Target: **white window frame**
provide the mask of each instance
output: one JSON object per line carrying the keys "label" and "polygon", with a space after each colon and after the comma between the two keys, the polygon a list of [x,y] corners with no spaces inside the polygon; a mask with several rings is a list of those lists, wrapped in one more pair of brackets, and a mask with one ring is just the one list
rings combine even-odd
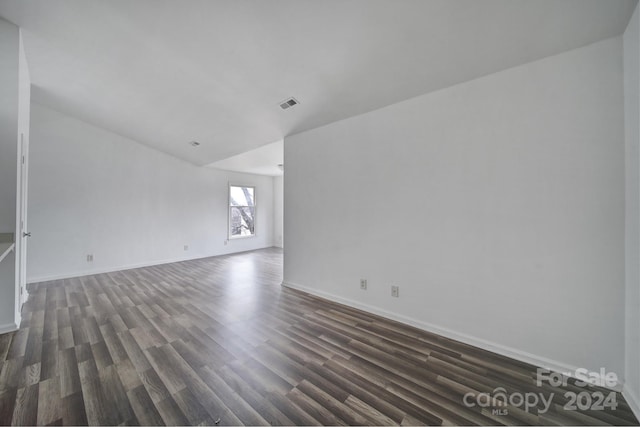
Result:
{"label": "white window frame", "polygon": [[[253,238],[257,236],[257,189],[255,185],[251,185],[238,183],[229,183],[228,187],[227,208],[227,214],[228,218],[227,225],[227,232],[228,240],[235,240],[249,238]],[[247,235],[233,236],[231,233],[231,188],[234,187],[242,187],[249,188],[253,189],[254,217],[254,231],[252,235]]]}

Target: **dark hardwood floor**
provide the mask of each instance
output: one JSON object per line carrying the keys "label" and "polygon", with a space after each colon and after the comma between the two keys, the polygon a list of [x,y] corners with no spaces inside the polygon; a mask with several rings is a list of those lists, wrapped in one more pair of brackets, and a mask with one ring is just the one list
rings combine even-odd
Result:
{"label": "dark hardwood floor", "polygon": [[[536,367],[279,286],[282,280],[282,251],[274,248],[259,251],[29,285],[30,297],[24,307],[22,326],[17,332],[0,336],[0,423],[19,425],[53,424],[76,425],[117,425],[121,424],[168,425],[222,424],[335,425],[345,424],[388,425],[452,424],[629,425],[638,423],[620,394],[616,395],[618,408],[601,411],[565,411],[566,392],[598,392],[598,388],[579,388],[571,381],[566,387],[536,386]],[[489,393],[502,386],[510,397],[517,393],[541,393],[552,398],[550,410],[544,413],[542,403],[527,411],[514,406],[468,407],[463,404],[465,394]]]}

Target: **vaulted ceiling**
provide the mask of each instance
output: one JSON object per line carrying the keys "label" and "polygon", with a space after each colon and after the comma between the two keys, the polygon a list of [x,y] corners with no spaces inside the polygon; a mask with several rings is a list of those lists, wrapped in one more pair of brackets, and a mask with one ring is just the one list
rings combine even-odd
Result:
{"label": "vaulted ceiling", "polygon": [[[34,100],[198,165],[206,165],[258,147],[290,135],[475,78],[621,34],[632,12],[637,0],[108,0],[0,0],[0,16],[22,27],[32,80]],[[301,104],[283,111],[278,103],[293,95]],[[188,142],[195,140],[202,144],[194,149]]]}

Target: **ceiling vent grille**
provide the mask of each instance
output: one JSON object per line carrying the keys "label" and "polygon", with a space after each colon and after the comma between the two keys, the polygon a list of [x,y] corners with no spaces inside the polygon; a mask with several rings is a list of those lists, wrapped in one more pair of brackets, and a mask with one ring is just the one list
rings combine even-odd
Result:
{"label": "ceiling vent grille", "polygon": [[294,98],[292,97],[280,103],[280,107],[284,110],[285,110],[299,104],[299,102]]}

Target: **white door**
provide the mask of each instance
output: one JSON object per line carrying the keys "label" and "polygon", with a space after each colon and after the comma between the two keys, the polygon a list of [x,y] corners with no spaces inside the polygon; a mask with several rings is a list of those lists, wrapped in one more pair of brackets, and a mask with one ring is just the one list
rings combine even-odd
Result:
{"label": "white door", "polygon": [[22,305],[26,300],[27,295],[26,286],[26,265],[27,241],[31,234],[28,230],[27,226],[28,166],[28,156],[29,146],[28,139],[21,133],[20,145],[19,176],[19,184],[18,199],[20,227],[19,236],[17,236],[19,243],[17,250],[18,264],[17,279],[17,292],[19,296],[19,308],[21,309]]}

